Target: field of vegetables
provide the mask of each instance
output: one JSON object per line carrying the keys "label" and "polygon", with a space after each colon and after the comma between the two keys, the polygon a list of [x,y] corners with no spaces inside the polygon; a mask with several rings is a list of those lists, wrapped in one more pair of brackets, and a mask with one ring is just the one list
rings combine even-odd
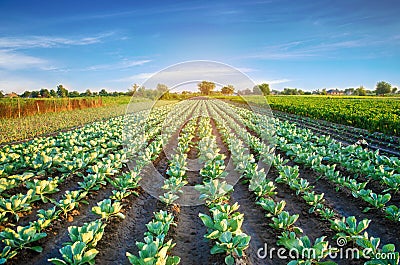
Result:
{"label": "field of vegetables", "polygon": [[[112,117],[124,115],[126,111],[129,101],[124,97],[111,100],[109,96],[102,99],[105,106],[96,108],[90,108],[67,111],[53,112],[37,115],[18,118],[4,119],[0,117],[0,145],[6,143],[18,141],[23,141],[35,137],[53,133],[64,130],[68,130],[92,122],[111,118]],[[138,97],[134,102],[143,102],[143,106],[146,107],[149,101]],[[171,104],[178,101],[165,101],[161,100],[157,102],[158,105]]]}
{"label": "field of vegetables", "polygon": [[[306,117],[323,120],[336,123],[365,129],[371,132],[379,132],[391,135],[400,136],[400,97],[394,97],[390,98],[386,97],[358,97],[324,96],[267,96],[267,100],[271,109]],[[260,97],[245,96],[246,101],[256,103],[265,104],[264,100],[259,101]],[[237,102],[244,102],[243,97],[234,96],[224,98]]]}
{"label": "field of vegetables", "polygon": [[[138,111],[88,124],[78,128],[16,144],[5,145],[0,148],[0,264],[276,264],[399,264],[400,232],[400,158],[387,156],[355,144],[345,145],[331,137],[297,125],[288,119],[268,115],[261,109],[254,111],[218,100],[194,99]],[[158,187],[161,191],[157,198],[149,194],[148,166],[154,167],[163,181]],[[357,254],[368,252],[370,258],[346,259],[334,254],[342,248],[353,248]],[[194,188],[202,205],[182,206],[189,186]],[[266,245],[270,248],[286,250],[286,257],[279,256],[277,251],[263,257],[260,252]],[[296,258],[288,256],[289,250],[304,254]],[[199,160],[197,169],[189,165],[193,160]]]}

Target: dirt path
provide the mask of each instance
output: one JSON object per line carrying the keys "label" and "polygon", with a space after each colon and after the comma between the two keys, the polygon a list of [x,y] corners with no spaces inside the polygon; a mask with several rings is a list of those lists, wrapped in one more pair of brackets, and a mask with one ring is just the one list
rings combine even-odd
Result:
{"label": "dirt path", "polygon": [[180,207],[180,212],[176,220],[177,226],[174,230],[173,236],[173,241],[177,243],[174,249],[172,249],[171,254],[179,256],[181,259],[181,264],[212,264],[208,261],[212,260],[210,252],[210,245],[203,236],[207,233],[207,229],[198,216],[199,213],[208,213],[208,208],[204,205],[200,205],[198,206],[184,206]]}
{"label": "dirt path", "polygon": [[96,264],[108,265],[109,264],[130,264],[126,256],[126,252],[136,255],[138,254],[138,249],[135,243],[137,241],[143,241],[144,234],[147,230],[146,225],[153,217],[153,212],[160,210],[161,205],[157,203],[157,199],[144,192],[142,192],[139,197],[135,197],[129,200],[129,204],[125,213],[126,217],[125,219],[119,222],[109,224],[106,228],[107,232],[105,232],[103,237],[98,244],[96,248],[100,252],[96,258]]}
{"label": "dirt path", "polygon": [[400,243],[398,240],[400,237],[400,230],[397,224],[384,217],[383,214],[379,214],[377,210],[371,210],[366,213],[361,212],[369,205],[367,203],[354,198],[351,193],[340,190],[336,192],[332,183],[323,178],[316,181],[316,176],[314,172],[300,167],[300,176],[308,180],[311,185],[315,186],[314,190],[318,193],[324,193],[324,197],[330,206],[343,216],[349,216],[354,215],[357,219],[359,221],[365,218],[370,219],[371,222],[367,230],[370,235],[372,236],[381,238],[381,244],[392,243],[396,245],[396,249],[400,248]]}
{"label": "dirt path", "polygon": [[[276,232],[273,228],[269,226],[269,221],[265,216],[264,210],[262,208],[255,204],[256,198],[248,189],[247,184],[243,184],[240,179],[239,182],[234,185],[234,191],[231,195],[231,203],[237,202],[240,206],[239,211],[244,214],[244,220],[242,228],[243,232],[251,236],[249,248],[245,251],[247,256],[247,264],[254,264],[258,265],[265,264],[287,264],[288,260],[281,260],[276,256],[276,252],[271,256],[268,255],[264,258],[264,249],[279,248],[276,244],[277,239]],[[213,133],[217,138],[217,144],[221,151],[220,152],[226,154],[226,165],[229,160],[231,155],[229,150],[225,143],[224,143],[220,134],[216,127],[215,121],[212,120]],[[229,173],[228,177],[237,174],[232,165],[231,167],[226,169]],[[230,163],[228,167],[232,164]]]}
{"label": "dirt path", "polygon": [[[199,205],[197,206],[181,206],[180,211],[176,219],[177,227],[174,228],[172,236],[174,240],[173,241],[177,243],[174,249],[172,249],[172,255],[178,255],[181,259],[181,264],[210,264],[209,261],[212,258],[210,252],[210,246],[208,241],[203,237],[207,233],[207,229],[204,225],[199,217],[199,213],[208,213],[208,208],[204,205]],[[187,158],[193,164],[188,166],[189,170],[186,171],[187,179],[188,183],[187,186],[193,186],[197,184],[201,184],[203,180],[199,173],[198,165],[194,165],[198,156],[198,143],[200,139],[197,135],[198,126],[195,132],[195,136],[192,140],[192,146],[189,151]]]}
{"label": "dirt path", "polygon": [[[108,184],[100,190],[89,195],[86,199],[89,203],[88,205],[84,204],[80,204],[79,210],[72,211],[73,218],[68,221],[63,217],[56,221],[54,223],[50,231],[47,231],[47,236],[41,240],[39,240],[37,245],[41,245],[43,249],[42,253],[37,253],[30,250],[23,250],[13,259],[9,261],[9,264],[48,264],[47,259],[60,256],[59,249],[63,246],[62,243],[69,241],[68,228],[70,226],[81,226],[83,223],[95,220],[99,217],[91,212],[92,207],[96,205],[96,203],[111,195],[112,186]],[[70,212],[69,216],[71,216]]]}

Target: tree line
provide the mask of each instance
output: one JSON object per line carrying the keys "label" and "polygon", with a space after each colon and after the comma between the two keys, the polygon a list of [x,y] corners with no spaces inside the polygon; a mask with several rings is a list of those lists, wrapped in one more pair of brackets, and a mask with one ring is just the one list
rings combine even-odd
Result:
{"label": "tree line", "polygon": [[[356,96],[377,95],[393,94],[400,93],[397,87],[393,87],[390,83],[383,81],[379,81],[376,85],[375,91],[367,90],[362,86],[355,88],[349,88],[342,90],[336,89],[332,89],[328,90],[325,88],[321,90],[308,91],[304,91],[300,89],[294,88],[284,88],[283,91],[271,90],[269,84],[265,83],[260,84],[255,86],[251,89],[249,88],[242,90],[238,90],[236,93],[239,95],[293,95],[310,95],[314,94],[319,95],[352,95]],[[214,83],[208,81],[204,81],[199,83],[198,88],[202,95],[209,95],[214,93],[215,85]],[[233,94],[235,90],[232,85],[222,87],[220,93],[225,95],[229,95]]]}
{"label": "tree line", "polygon": [[[43,88],[37,91],[25,91],[21,94],[17,96],[24,98],[65,98],[70,97],[68,98],[80,97],[103,96],[116,96],[125,95],[128,93],[122,92],[108,92],[104,89],[103,89],[98,92],[93,92],[89,89],[88,88],[85,92],[71,91],[70,91],[62,85],[58,85],[56,89],[50,89]],[[4,97],[4,92],[3,94],[0,90],[0,97]]]}
{"label": "tree line", "polygon": [[[243,95],[309,95],[313,94],[322,95],[336,94],[341,95],[357,95],[357,96],[393,94],[400,93],[397,87],[393,87],[390,83],[383,81],[378,82],[374,91],[367,90],[362,86],[355,88],[348,88],[343,90],[335,89],[326,90],[328,89],[309,91],[305,91],[295,88],[284,88],[283,91],[271,90],[269,84],[265,83],[255,85],[252,89],[248,88],[236,91],[233,85],[227,85],[222,87],[220,91],[215,91],[216,85],[215,83],[208,81],[203,81],[197,84],[199,92],[184,91],[180,93],[170,92],[168,87],[164,84],[158,84],[155,89],[148,89],[135,83],[127,92],[109,92],[102,88],[99,92],[92,92],[89,88],[85,92],[71,91],[71,92],[62,85],[58,85],[56,90],[52,89],[49,90],[44,88],[38,91],[26,91],[18,96],[25,98],[53,98],[57,97],[62,98],[71,97],[69,98],[78,97],[105,96],[130,96],[134,95],[140,97],[155,99],[157,98],[166,99],[179,99],[183,97],[197,95],[211,95],[215,94],[230,95],[234,94]],[[0,98],[4,97],[4,93],[0,90]]]}

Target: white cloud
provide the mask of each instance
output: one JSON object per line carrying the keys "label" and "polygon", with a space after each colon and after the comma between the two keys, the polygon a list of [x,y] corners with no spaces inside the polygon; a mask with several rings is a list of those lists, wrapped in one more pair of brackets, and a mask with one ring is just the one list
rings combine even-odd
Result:
{"label": "white cloud", "polygon": [[146,73],[141,73],[125,77],[117,79],[111,80],[113,82],[129,83],[134,82],[141,83],[148,79],[155,74],[157,73],[153,72],[155,73],[147,72],[149,73],[144,72]]}
{"label": "white cloud", "polygon": [[293,80],[287,79],[273,79],[271,80],[257,80],[257,84],[264,83],[271,84],[269,85],[277,84],[286,83],[291,81]]}
{"label": "white cloud", "polygon": [[30,68],[44,68],[49,63],[45,60],[40,58],[27,55],[24,54],[11,51],[4,50],[0,50],[0,68],[11,70]]}
{"label": "white cloud", "polygon": [[[113,35],[112,31],[111,33],[106,33],[85,37],[75,37],[67,38],[63,37],[41,36],[11,37],[0,37],[0,68],[10,70],[33,68],[40,69],[46,71],[51,71],[58,70],[58,68],[51,65],[49,61],[45,59],[24,54],[19,50],[23,50],[35,48],[51,48],[68,45],[87,45],[100,42],[107,37]],[[145,63],[143,62],[124,62],[125,65],[121,65],[121,68],[132,66],[135,63]]]}
{"label": "white cloud", "polygon": [[12,37],[0,37],[0,48],[7,49],[19,49],[42,48],[48,48],[61,46],[66,45],[87,45],[101,42],[105,38],[109,36],[113,35],[112,31],[111,33],[105,33],[87,37],[75,37],[67,38],[63,37],[41,36]]}
{"label": "white cloud", "polygon": [[[7,74],[3,72],[0,72],[0,90],[2,90],[6,93],[10,93],[13,92],[18,93],[22,93],[26,90],[37,90],[39,89],[38,84],[40,83],[36,80],[27,78],[23,76],[17,75],[13,75]],[[43,88],[47,86],[41,82]],[[50,85],[47,85],[48,86],[50,87]]]}
{"label": "white cloud", "polygon": [[[345,50],[358,49],[366,47],[378,47],[388,41],[380,39],[373,36],[361,36],[352,38],[345,34],[334,36],[330,36],[330,38],[323,38],[327,41],[321,41],[318,39],[311,39],[294,41],[262,47],[259,51],[244,56],[244,58],[257,59],[283,60],[288,59],[303,59],[319,57],[328,57],[335,56],[337,53]],[[393,45],[397,45],[397,41],[396,36],[392,36],[391,38]]]}
{"label": "white cloud", "polygon": [[140,66],[147,63],[151,62],[151,60],[135,60],[131,61],[127,60],[123,60],[123,61],[118,63],[112,64],[105,64],[95,65],[82,69],[85,70],[89,71],[106,70],[111,70],[124,69],[137,66]]}
{"label": "white cloud", "polygon": [[243,68],[240,67],[236,69],[244,73],[248,73],[258,71],[258,70],[253,68],[249,68],[243,67]]}

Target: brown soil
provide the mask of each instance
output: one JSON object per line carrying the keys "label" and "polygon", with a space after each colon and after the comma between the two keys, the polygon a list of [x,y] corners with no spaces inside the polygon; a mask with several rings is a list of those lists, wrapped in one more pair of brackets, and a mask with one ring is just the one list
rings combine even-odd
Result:
{"label": "brown soil", "polygon": [[[124,220],[114,219],[107,224],[103,237],[99,242],[96,248],[100,252],[96,258],[96,264],[129,264],[126,252],[137,255],[138,251],[135,241],[143,241],[144,233],[147,229],[145,225],[153,218],[153,213],[161,209],[166,210],[166,206],[143,190],[138,188],[139,196],[130,195],[124,202],[124,213],[126,217]],[[172,239],[176,245],[169,254],[179,256],[182,264],[224,264],[224,254],[216,255],[210,255],[212,244],[203,237],[208,231],[197,214],[202,213],[209,214],[208,208],[204,205],[192,206],[173,207],[169,209],[175,216],[176,227],[172,227],[168,235],[168,239]],[[250,246],[245,252],[246,256],[238,263],[243,264],[287,264],[288,260],[278,259],[276,250],[271,257],[259,257],[257,253],[264,255],[263,248],[267,245],[269,251],[273,248],[278,249],[277,242],[280,233],[270,226],[271,220],[265,216],[265,210],[255,204],[255,195],[248,190],[248,185],[239,181],[234,187],[230,203],[238,202],[240,206],[239,211],[245,215],[242,231],[251,236]],[[345,216],[354,215],[359,219],[366,218],[373,220],[368,230],[370,235],[380,237],[383,243],[393,243],[399,248],[400,231],[392,222],[374,212],[361,213],[365,206],[362,202],[354,199],[350,193],[343,191],[335,192],[334,185],[323,179],[316,180],[318,176],[315,172],[300,166],[300,176],[306,179],[315,186],[314,190],[319,193],[324,193],[327,203],[340,214]],[[45,248],[41,254],[27,250],[22,251],[8,264],[47,264],[47,258],[60,257],[58,251],[64,242],[69,241],[67,226],[75,225],[79,226],[86,222],[92,221],[99,218],[90,211],[93,205],[111,195],[112,186],[108,184],[99,191],[88,196],[89,205],[82,204],[75,213],[72,220],[61,218],[57,220],[49,231],[47,237],[37,243]],[[333,246],[336,241],[333,237],[335,233],[330,227],[329,222],[322,221],[319,217],[308,212],[310,207],[286,185],[276,183],[278,194],[276,199],[285,200],[287,204],[285,209],[292,214],[300,214],[296,225],[302,228],[305,234],[313,240],[323,235],[327,235],[327,239]],[[168,166],[168,154],[172,153],[177,144],[176,140],[182,127],[171,138],[171,140],[153,163],[158,172],[165,177]],[[226,156],[225,161],[229,174],[227,179],[235,175],[230,159],[231,155],[216,127],[215,121],[210,119],[220,152]],[[60,185],[60,192],[51,196],[57,200],[67,190],[76,188],[81,178],[73,176]],[[203,183],[198,171],[187,171],[189,185]],[[40,205],[35,205],[35,209],[26,216],[22,217],[20,223],[25,225],[36,218],[35,214]],[[197,136],[193,140],[193,145],[188,154],[188,159],[195,159],[198,155],[197,144],[199,140]],[[272,167],[266,177],[274,181],[279,173]],[[363,264],[359,261],[336,260],[340,265],[349,264]],[[41,204],[40,209],[51,205]]]}
{"label": "brown soil", "polygon": [[54,222],[51,228],[46,231],[47,235],[48,236],[40,240],[37,245],[43,246],[43,253],[38,253],[28,250],[22,250],[16,257],[9,261],[10,264],[43,264],[47,263],[47,259],[60,256],[58,250],[62,247],[62,243],[69,241],[68,230],[68,226],[81,226],[83,223],[93,221],[99,217],[91,212],[92,207],[96,205],[96,203],[110,196],[112,188],[110,184],[98,191],[92,193],[87,197],[88,205],[81,203],[79,209],[74,211],[71,218],[70,214],[67,219],[62,216],[61,219]]}

